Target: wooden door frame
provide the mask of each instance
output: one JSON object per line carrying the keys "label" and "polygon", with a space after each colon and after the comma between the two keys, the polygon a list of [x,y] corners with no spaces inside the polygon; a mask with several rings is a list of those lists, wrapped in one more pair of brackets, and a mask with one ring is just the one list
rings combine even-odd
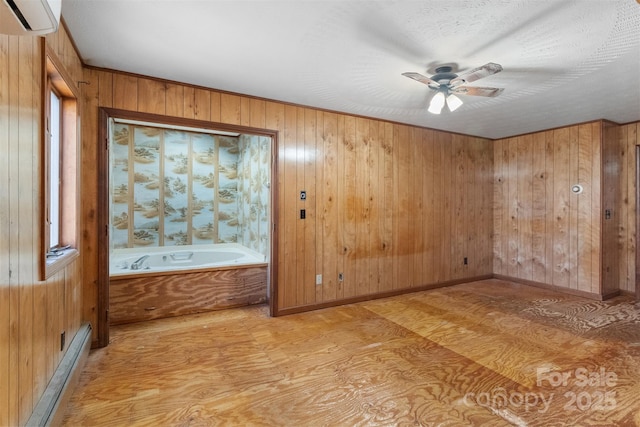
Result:
{"label": "wooden door frame", "polygon": [[244,126],[138,112],[134,111],[99,107],[99,146],[97,159],[98,185],[97,219],[98,243],[97,253],[98,263],[97,290],[97,347],[107,346],[109,342],[109,235],[109,181],[109,118],[119,118],[179,126],[207,129],[246,134],[271,137],[270,205],[270,246],[268,287],[270,315],[274,317],[278,312],[277,302],[278,298],[277,273],[278,259],[278,242],[276,228],[278,221],[278,212],[277,205],[278,197],[277,172],[278,160],[278,131]]}

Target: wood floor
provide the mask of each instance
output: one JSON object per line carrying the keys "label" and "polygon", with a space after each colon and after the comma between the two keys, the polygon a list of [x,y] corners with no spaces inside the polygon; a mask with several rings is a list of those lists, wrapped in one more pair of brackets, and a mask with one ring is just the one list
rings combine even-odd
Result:
{"label": "wood floor", "polygon": [[93,351],[66,410],[65,426],[188,426],[195,425],[260,426],[510,426],[640,426],[640,305],[628,296],[600,302],[495,280],[491,280],[271,319],[264,305],[112,327],[110,346]]}

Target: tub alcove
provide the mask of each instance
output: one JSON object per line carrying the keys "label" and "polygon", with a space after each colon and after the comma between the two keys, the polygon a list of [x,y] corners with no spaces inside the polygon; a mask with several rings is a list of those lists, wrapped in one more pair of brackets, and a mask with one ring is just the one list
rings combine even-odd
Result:
{"label": "tub alcove", "polygon": [[110,324],[120,324],[267,302],[270,294],[270,263],[272,259],[271,210],[273,196],[270,188],[275,132],[110,109],[102,109],[109,145],[105,173],[108,191],[103,199],[106,203],[108,236],[101,247],[104,263],[101,275],[108,285],[106,290]]}

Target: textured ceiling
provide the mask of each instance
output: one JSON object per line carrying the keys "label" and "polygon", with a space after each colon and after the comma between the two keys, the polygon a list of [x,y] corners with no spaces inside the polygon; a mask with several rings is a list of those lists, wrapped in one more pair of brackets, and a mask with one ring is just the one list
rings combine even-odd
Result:
{"label": "textured ceiling", "polygon": [[[62,14],[86,64],[298,104],[490,138],[499,138],[603,118],[622,124],[640,120],[640,3],[635,0],[564,0],[334,1],[102,0],[63,0]],[[463,96],[464,105],[456,111],[433,115],[426,111],[432,92],[428,87],[400,75],[409,70],[430,76],[438,65],[453,64],[459,72],[490,62],[500,63],[505,70],[469,85],[501,87],[506,90],[497,98]]]}

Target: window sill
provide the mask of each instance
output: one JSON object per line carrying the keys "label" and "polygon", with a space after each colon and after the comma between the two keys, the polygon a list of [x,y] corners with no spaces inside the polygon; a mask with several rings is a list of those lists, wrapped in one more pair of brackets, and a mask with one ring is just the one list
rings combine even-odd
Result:
{"label": "window sill", "polygon": [[60,255],[53,257],[45,257],[44,273],[44,280],[49,278],[56,273],[63,269],[73,261],[79,257],[79,251],[74,248],[70,248],[63,251]]}

